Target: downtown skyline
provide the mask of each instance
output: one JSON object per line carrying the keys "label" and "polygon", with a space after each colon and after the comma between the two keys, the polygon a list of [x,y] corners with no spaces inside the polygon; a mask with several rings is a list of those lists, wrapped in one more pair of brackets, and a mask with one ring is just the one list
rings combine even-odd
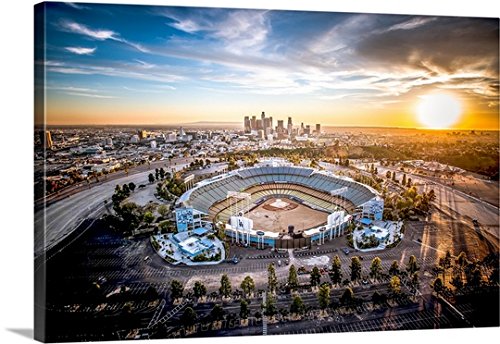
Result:
{"label": "downtown skyline", "polygon": [[[457,100],[461,107],[459,119],[449,128],[462,129],[498,129],[498,19],[281,11],[215,9],[145,6],[50,3],[46,7],[46,42],[45,46],[46,60],[35,62],[46,67],[46,123],[50,125],[104,124],[159,125],[205,121],[238,122],[242,116],[257,114],[264,110],[275,117],[293,116],[299,122],[315,122],[331,126],[424,127],[416,113],[420,101],[433,94],[445,94]],[[36,88],[44,87],[36,80]]]}

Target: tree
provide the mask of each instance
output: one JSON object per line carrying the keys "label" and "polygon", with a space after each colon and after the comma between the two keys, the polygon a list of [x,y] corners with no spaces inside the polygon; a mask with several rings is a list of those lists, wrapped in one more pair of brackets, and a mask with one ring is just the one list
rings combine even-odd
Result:
{"label": "tree", "polygon": [[402,185],[405,186],[407,182],[407,177],[405,173],[404,172],[402,179]]}
{"label": "tree", "polygon": [[298,278],[297,271],[294,265],[292,264],[289,269],[288,282],[288,286],[291,290],[295,290],[298,286]]}
{"label": "tree", "polygon": [[451,266],[452,259],[451,252],[448,250],[443,260],[443,264],[442,264],[445,269],[449,269]]}
{"label": "tree", "polygon": [[457,290],[459,290],[463,288],[462,272],[460,268],[458,266],[453,269],[453,271],[452,278],[450,282],[450,284],[454,286]]}
{"label": "tree", "polygon": [[313,287],[318,286],[321,280],[321,275],[319,270],[317,266],[314,266],[311,272],[310,277],[310,282]]}
{"label": "tree", "polygon": [[386,178],[389,179],[390,179],[392,175],[391,172],[392,171],[387,171],[386,174]]}
{"label": "tree", "polygon": [[412,185],[412,179],[410,178],[408,178],[407,183],[407,187],[411,187]]}
{"label": "tree", "polygon": [[210,318],[216,321],[219,321],[224,319],[225,313],[224,309],[219,305],[217,303],[212,309],[210,313]]}
{"label": "tree", "polygon": [[277,313],[276,302],[275,298],[274,297],[271,293],[268,293],[266,299],[265,308],[265,312],[263,313],[267,316],[272,317]]}
{"label": "tree", "polygon": [[158,298],[159,296],[157,291],[153,286],[149,286],[147,290],[146,291],[146,298],[149,300],[154,300]]}
{"label": "tree", "polygon": [[456,262],[461,269],[463,270],[467,264],[469,264],[466,253],[462,251],[457,257],[456,260]]}
{"label": "tree", "polygon": [[401,290],[401,282],[399,277],[397,276],[392,276],[389,282],[389,288],[391,292],[393,295],[397,295],[400,294]]}
{"label": "tree", "polygon": [[134,191],[136,187],[135,183],[131,182],[127,184],[129,185],[128,186],[131,191],[134,192]]}
{"label": "tree", "polygon": [[438,295],[443,291],[444,287],[442,280],[440,277],[437,277],[434,281],[432,285],[432,286],[434,290]]}
{"label": "tree", "polygon": [[436,197],[435,193],[433,189],[431,189],[427,194],[429,199],[431,202],[435,200],[436,198]]}
{"label": "tree", "polygon": [[160,205],[157,210],[157,211],[164,219],[170,212],[169,207],[165,205]]}
{"label": "tree", "polygon": [[241,283],[241,285],[240,286],[244,293],[245,297],[248,297],[249,294],[253,292],[255,288],[255,284],[253,279],[249,276],[246,276]]}
{"label": "tree", "polygon": [[498,267],[494,267],[488,277],[488,281],[491,285],[495,286],[498,285],[498,284],[500,280],[499,269]]}
{"label": "tree", "polygon": [[352,303],[354,300],[354,294],[352,289],[350,288],[346,288],[340,299],[340,303],[344,305],[348,305]]}
{"label": "tree", "polygon": [[130,194],[130,190],[128,184],[124,184],[122,188],[122,192],[124,196],[128,197]]}
{"label": "tree", "polygon": [[268,290],[272,293],[274,293],[276,289],[277,285],[277,280],[275,268],[273,263],[270,263],[268,267]]}
{"label": "tree", "polygon": [[351,263],[350,267],[351,271],[351,281],[356,281],[360,279],[361,277],[361,268],[362,270],[361,263],[359,257],[355,256],[351,258]]}
{"label": "tree", "polygon": [[319,289],[317,296],[318,298],[319,305],[322,310],[326,309],[329,306],[330,302],[330,288],[327,284],[323,284]]}
{"label": "tree", "polygon": [[154,183],[155,179],[153,174],[151,172],[148,176],[148,180],[150,184]]}
{"label": "tree", "polygon": [[207,290],[205,286],[202,282],[198,281],[196,281],[193,288],[193,293],[195,297],[199,298],[205,296],[207,292]]}
{"label": "tree", "polygon": [[331,280],[333,284],[340,284],[342,281],[341,260],[337,254],[333,259],[332,264],[332,270],[330,274]]}
{"label": "tree", "polygon": [[159,171],[160,177],[162,180],[164,179],[165,175],[165,171],[163,167],[161,167]]}
{"label": "tree", "polygon": [[243,319],[247,319],[250,312],[249,309],[248,302],[245,300],[243,298],[240,302],[240,318]]}
{"label": "tree", "polygon": [[193,308],[189,307],[187,307],[182,315],[180,320],[183,326],[187,327],[188,328],[194,325],[197,319],[197,315]]}
{"label": "tree", "polygon": [[178,299],[182,297],[184,288],[182,284],[177,280],[172,280],[171,285],[171,295],[173,300]]}
{"label": "tree", "polygon": [[373,278],[378,279],[378,278],[380,275],[382,268],[381,263],[381,259],[378,257],[374,257],[371,263],[370,270],[370,276]]}
{"label": "tree", "polygon": [[376,305],[384,303],[386,300],[386,296],[381,294],[377,291],[375,291],[372,296],[371,301]]}
{"label": "tree", "polygon": [[482,274],[480,269],[481,268],[476,265],[477,264],[471,263],[466,266],[465,270],[466,280],[467,278],[467,283],[469,286],[476,287],[480,285],[482,280]]}
{"label": "tree", "polygon": [[414,293],[416,293],[420,285],[419,274],[420,273],[416,272],[412,274],[411,277],[409,285],[410,285],[411,289]]}
{"label": "tree", "polygon": [[152,213],[153,212],[147,211],[143,216],[143,221],[147,223],[147,224],[151,224],[153,221],[155,217],[154,216]]}
{"label": "tree", "polygon": [[292,303],[290,307],[290,313],[298,315],[302,315],[303,314],[305,310],[305,306],[302,299],[299,295],[297,295],[293,297]]}
{"label": "tree", "polygon": [[394,276],[399,274],[399,265],[397,260],[394,260],[391,265],[389,270],[389,274]]}
{"label": "tree", "polygon": [[409,260],[407,266],[407,270],[410,275],[419,270],[419,266],[418,268],[416,257],[413,255],[412,254],[409,258]]}
{"label": "tree", "polygon": [[232,290],[230,281],[227,275],[228,274],[223,274],[221,278],[221,285],[219,289],[219,291],[222,296],[227,298],[228,297],[231,295],[231,290]]}

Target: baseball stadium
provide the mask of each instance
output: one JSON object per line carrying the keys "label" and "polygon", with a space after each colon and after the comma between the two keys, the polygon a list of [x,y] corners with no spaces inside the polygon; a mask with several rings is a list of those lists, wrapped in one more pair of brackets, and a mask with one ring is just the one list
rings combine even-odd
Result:
{"label": "baseball stadium", "polygon": [[[327,171],[321,171],[313,168],[296,166],[284,160],[271,159],[259,163],[252,167],[241,168],[197,183],[177,200],[176,212],[183,220],[183,231],[214,223],[224,227],[226,236],[234,242],[261,248],[270,247],[281,249],[306,247],[314,243],[322,243],[326,240],[330,240],[343,234],[346,226],[354,219],[365,219],[382,220],[383,201],[377,191],[348,177],[339,176]],[[186,224],[185,218],[192,218],[190,222]]]}

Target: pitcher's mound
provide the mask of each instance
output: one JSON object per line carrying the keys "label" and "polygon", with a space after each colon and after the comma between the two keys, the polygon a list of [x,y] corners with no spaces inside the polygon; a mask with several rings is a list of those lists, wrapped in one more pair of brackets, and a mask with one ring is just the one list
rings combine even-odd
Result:
{"label": "pitcher's mound", "polygon": [[261,207],[269,211],[287,211],[295,209],[295,208],[299,205],[294,202],[289,202],[291,203],[281,200],[283,199],[274,199],[276,200],[269,202],[270,203],[267,202]]}

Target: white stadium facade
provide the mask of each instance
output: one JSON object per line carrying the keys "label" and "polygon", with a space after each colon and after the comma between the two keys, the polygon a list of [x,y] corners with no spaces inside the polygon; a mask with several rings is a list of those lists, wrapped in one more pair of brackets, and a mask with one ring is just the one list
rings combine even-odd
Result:
{"label": "white stadium facade", "polygon": [[[176,205],[176,213],[189,211],[196,218],[187,229],[193,229],[200,226],[209,226],[214,223],[224,226],[227,237],[234,242],[260,247],[289,248],[299,248],[333,239],[343,234],[346,226],[354,219],[366,218],[381,221],[383,210],[383,201],[377,191],[366,185],[357,182],[350,178],[307,167],[299,167],[281,159],[270,159],[261,162],[252,167],[242,168],[198,182],[178,199]],[[296,213],[295,217],[282,211],[281,225],[274,225],[265,211],[260,211],[262,203],[272,202],[267,206],[277,210],[293,203],[297,207],[307,207],[309,211],[321,212],[320,222],[309,228],[301,227],[300,223],[306,223],[300,217],[302,213]],[[256,209],[261,213],[263,219],[268,221],[266,225],[254,223],[253,216],[259,215]]]}

